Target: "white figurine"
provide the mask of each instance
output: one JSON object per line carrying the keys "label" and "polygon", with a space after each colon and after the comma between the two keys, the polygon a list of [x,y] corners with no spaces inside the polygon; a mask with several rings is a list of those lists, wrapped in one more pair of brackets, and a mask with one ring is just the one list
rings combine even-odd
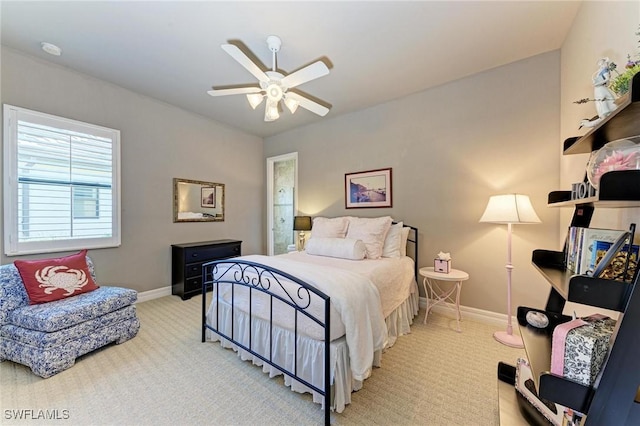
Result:
{"label": "white figurine", "polygon": [[599,117],[603,118],[607,116],[616,109],[615,100],[615,96],[608,86],[610,79],[610,59],[605,57],[598,61],[599,70],[593,75],[592,79],[594,87],[594,96],[596,108]]}
{"label": "white figurine", "polygon": [[606,57],[601,59],[597,62],[599,69],[592,75],[592,80],[594,88],[594,100],[597,113],[597,116],[590,120],[585,119],[581,121],[580,127],[594,127],[599,123],[613,111],[616,109],[615,100],[615,96],[608,86],[610,79],[610,59]]}

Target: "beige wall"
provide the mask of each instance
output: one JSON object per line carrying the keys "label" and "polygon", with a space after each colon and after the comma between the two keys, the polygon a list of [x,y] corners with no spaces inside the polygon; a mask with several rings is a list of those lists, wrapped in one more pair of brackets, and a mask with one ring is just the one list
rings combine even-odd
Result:
{"label": "beige wall", "polygon": [[[586,156],[561,157],[562,140],[576,134],[578,119],[594,115],[590,105],[576,105],[571,102],[591,94],[590,77],[597,59],[605,54],[621,65],[628,54],[636,51],[639,2],[584,2],[561,51],[547,53],[352,114],[333,118],[267,139],[263,148],[261,139],[110,84],[4,48],[1,55],[1,102],[115,128],[122,130],[122,167],[123,247],[92,251],[103,284],[123,284],[143,292],[170,284],[169,244],[220,238],[242,238],[244,253],[266,252],[264,158],[295,151],[299,152],[299,206],[302,214],[335,216],[345,214],[368,216],[389,214],[421,229],[420,266],[429,266],[437,251],[451,251],[455,267],[468,271],[471,275],[462,292],[463,305],[505,314],[505,274],[506,231],[503,227],[477,223],[490,195],[509,192],[529,194],[543,224],[514,227],[514,305],[543,306],[549,287],[530,264],[531,251],[536,248],[559,249],[571,210],[546,208],[547,192],[558,189],[568,189],[571,183],[582,179]],[[226,183],[226,222],[172,224],[171,178],[177,177]],[[345,210],[344,206],[344,173],[386,167],[393,167],[394,208]],[[639,208],[596,213],[595,225],[640,221]],[[14,261],[2,255],[2,263]]]}
{"label": "beige wall", "polygon": [[[347,214],[365,216],[390,215],[420,228],[420,266],[432,266],[434,257],[440,250],[451,252],[454,267],[470,272],[471,279],[463,286],[461,303],[467,306],[506,314],[506,226],[478,223],[490,195],[513,192],[529,194],[543,224],[516,227],[514,237],[514,306],[521,304],[543,305],[550,288],[531,265],[531,250],[540,247],[555,247],[558,229],[558,211],[545,208],[547,193],[559,184],[558,138],[559,134],[560,53],[555,51],[491,70],[439,87],[365,110],[334,118],[330,116],[320,123],[265,139],[265,157],[297,151],[299,156],[299,182],[298,205],[302,214],[334,216]],[[377,209],[344,209],[344,173],[393,167],[393,208]]]}
{"label": "beige wall", "polygon": [[[169,286],[171,281],[170,244],[228,238],[243,240],[243,253],[259,253],[263,248],[264,174],[262,139],[229,128],[210,120],[108,83],[2,47],[2,102],[22,107],[121,130],[122,208],[122,246],[110,249],[91,250],[90,254],[97,264],[99,284],[117,284],[143,291]],[[213,223],[173,223],[172,196],[172,177],[226,183],[225,221]],[[16,260],[2,255],[2,264]]]}

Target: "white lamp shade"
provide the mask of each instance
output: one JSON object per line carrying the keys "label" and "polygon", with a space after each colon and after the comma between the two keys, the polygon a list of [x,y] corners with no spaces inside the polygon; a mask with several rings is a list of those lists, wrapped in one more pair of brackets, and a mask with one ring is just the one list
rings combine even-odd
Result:
{"label": "white lamp shade", "polygon": [[277,120],[279,118],[278,103],[269,99],[267,99],[264,120],[268,122]]}
{"label": "white lamp shade", "polygon": [[285,97],[284,100],[284,102],[287,108],[289,109],[292,114],[294,114],[297,109],[299,105],[299,102],[289,97]]}
{"label": "white lamp shade", "polygon": [[534,209],[528,196],[520,194],[507,194],[491,196],[484,212],[479,222],[505,224],[532,224],[541,222]]}
{"label": "white lamp shade", "polygon": [[260,93],[253,93],[251,94],[247,94],[247,98],[250,105],[253,109],[257,109],[255,108],[263,101],[264,97],[264,95]]}

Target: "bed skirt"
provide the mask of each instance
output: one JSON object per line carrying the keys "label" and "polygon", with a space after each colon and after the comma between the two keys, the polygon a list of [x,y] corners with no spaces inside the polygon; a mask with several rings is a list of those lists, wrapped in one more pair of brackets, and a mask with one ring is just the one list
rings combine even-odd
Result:
{"label": "bed skirt", "polygon": [[[363,382],[352,378],[347,345],[344,336],[330,343],[331,359],[331,410],[341,413],[351,401],[351,393],[362,388]],[[324,343],[298,334],[297,341],[298,376],[319,388],[323,388],[324,372],[323,361]],[[415,280],[409,297],[385,319],[388,332],[388,342],[384,349],[391,347],[400,336],[410,333],[410,326],[419,309],[419,296]],[[258,318],[253,318],[251,327],[249,327],[247,314],[235,309],[233,328],[236,340],[248,347],[250,329],[252,331],[251,342],[254,351],[265,354],[269,354],[269,322]],[[292,331],[273,326],[272,339],[273,361],[290,371],[294,371],[295,336]],[[208,329],[206,329],[206,341],[220,341],[222,347],[234,349],[241,359],[262,367],[263,371],[273,377],[283,374],[281,371]],[[284,384],[294,391],[302,393],[312,393],[314,402],[324,405],[324,397],[302,383],[284,374]],[[231,335],[230,306],[220,303],[220,323],[218,328],[227,335]],[[207,323],[215,324],[216,315],[215,308],[216,304],[211,304],[207,314]],[[374,354],[373,366],[380,367],[383,349]]]}

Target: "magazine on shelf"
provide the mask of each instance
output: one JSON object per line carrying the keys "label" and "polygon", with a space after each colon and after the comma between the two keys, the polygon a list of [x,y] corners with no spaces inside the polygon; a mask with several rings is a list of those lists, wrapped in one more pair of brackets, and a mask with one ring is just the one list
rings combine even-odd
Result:
{"label": "magazine on shelf", "polygon": [[627,231],[622,230],[595,228],[570,227],[569,231],[566,261],[566,268],[571,271],[577,274],[587,274],[592,273],[595,267],[594,262],[594,245],[595,241],[614,242]]}
{"label": "magazine on shelf", "polygon": [[595,267],[594,259],[595,243],[598,241],[612,243],[627,231],[621,230],[590,228],[580,228],[580,247],[578,257],[576,273],[581,274],[587,274],[590,270],[592,273]]}

